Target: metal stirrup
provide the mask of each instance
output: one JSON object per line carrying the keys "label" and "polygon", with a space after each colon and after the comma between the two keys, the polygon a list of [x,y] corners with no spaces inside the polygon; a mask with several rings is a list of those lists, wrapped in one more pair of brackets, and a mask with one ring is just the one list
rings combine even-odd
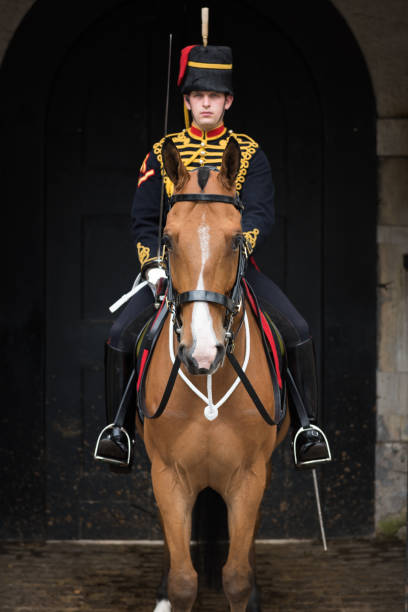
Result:
{"label": "metal stirrup", "polygon": [[[114,422],[104,427],[98,437],[94,453],[94,458],[98,460],[121,465],[126,466],[130,465],[132,442],[130,437],[124,426],[125,418],[126,420],[128,398],[135,383],[135,375],[136,377],[135,369],[133,369],[126,386],[115,417]],[[107,458],[99,454],[99,446],[101,438],[106,430],[118,428],[126,435],[128,453],[127,454],[127,462],[111,458]]]}
{"label": "metal stirrup", "polygon": [[124,427],[120,427],[120,430],[125,434],[127,442],[127,460],[122,460],[105,457],[99,454],[99,445],[103,434],[108,430],[112,430],[116,427],[115,423],[111,423],[103,428],[99,435],[95,446],[94,457],[97,460],[103,461],[105,462],[123,466],[130,466],[131,452],[132,442],[130,437],[128,433]]}
{"label": "metal stirrup", "polygon": [[[328,462],[332,460],[331,452],[327,437],[322,430],[317,425],[310,424],[305,427],[301,426],[296,433],[293,442],[294,463],[297,467],[301,467],[313,464],[318,464]],[[315,430],[319,432],[322,436],[326,446],[328,452],[328,456],[324,458],[318,459],[312,459],[304,461],[298,462],[297,451],[297,440],[300,434],[311,430]]]}

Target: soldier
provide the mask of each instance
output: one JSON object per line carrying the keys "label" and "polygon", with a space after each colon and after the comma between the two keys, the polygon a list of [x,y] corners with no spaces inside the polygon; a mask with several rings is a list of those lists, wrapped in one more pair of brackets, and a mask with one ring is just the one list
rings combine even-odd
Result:
{"label": "soldier", "polygon": [[[192,126],[170,136],[177,147],[185,166],[189,170],[205,165],[219,167],[229,136],[233,134],[241,149],[241,165],[236,181],[236,187],[245,206],[242,218],[242,228],[250,254],[271,234],[274,221],[274,188],[270,167],[266,157],[256,141],[247,135],[227,130],[224,124],[224,115],[233,102],[231,49],[227,47],[194,45],[182,49],[178,82],[184,98],[187,127],[189,110],[192,116]],[[143,276],[149,283],[131,299],[113,325],[110,338],[106,346],[106,404],[108,423],[113,421],[133,366],[133,351],[138,333],[153,311],[153,294],[160,290],[165,273],[156,254],[162,179],[165,187],[166,203],[173,190],[173,185],[167,176],[163,175],[162,154],[163,139],[153,145],[142,164],[132,208],[132,229]],[[256,267],[251,257],[246,276],[262,305],[277,325],[285,341],[289,365],[306,407],[310,421],[316,424],[317,412],[317,390],[314,348],[308,325],[281,290]],[[330,456],[326,438],[319,428],[301,431],[295,439],[296,464],[313,467],[322,460],[328,460]],[[99,458],[126,462],[128,451],[127,436],[118,427],[104,430],[98,448]],[[134,410],[130,406],[128,413],[134,417]],[[292,415],[292,421],[296,421],[296,415]]]}

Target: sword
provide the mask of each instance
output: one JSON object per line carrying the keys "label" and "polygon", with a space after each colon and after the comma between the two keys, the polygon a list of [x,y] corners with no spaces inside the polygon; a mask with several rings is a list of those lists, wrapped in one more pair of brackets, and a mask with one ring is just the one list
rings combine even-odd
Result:
{"label": "sword", "polygon": [[[170,33],[169,36],[168,69],[167,74],[167,80],[166,101],[165,106],[164,129],[164,136],[168,135],[167,134],[168,128],[168,119],[169,99],[170,79],[171,65],[172,43],[172,33]],[[162,179],[160,205],[159,230],[158,228],[158,241],[157,258],[160,259],[161,245],[161,239],[163,220],[164,198],[164,181],[162,176]]]}
{"label": "sword", "polygon": [[312,469],[312,472],[315,496],[318,515],[321,534],[323,546],[324,551],[327,552],[327,545],[324,525],[322,512],[321,507],[319,490],[318,485],[316,469]]}

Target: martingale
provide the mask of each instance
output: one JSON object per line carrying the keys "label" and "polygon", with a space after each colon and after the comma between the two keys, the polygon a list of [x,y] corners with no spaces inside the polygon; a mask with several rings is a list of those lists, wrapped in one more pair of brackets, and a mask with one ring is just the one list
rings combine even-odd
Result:
{"label": "martingale", "polygon": [[[287,407],[285,376],[286,367],[285,354],[283,342],[278,330],[274,325],[270,325],[260,308],[255,295],[246,281],[242,279],[241,286],[256,318],[260,330],[267,359],[275,398],[275,419],[271,418],[263,406],[245,373],[233,355],[233,342],[228,341],[227,354],[228,358],[259,412],[268,425],[279,425],[285,416]],[[144,389],[147,372],[156,343],[170,310],[165,299],[159,311],[151,323],[149,329],[145,334],[136,354],[138,411],[142,423],[145,417],[155,419],[163,414],[171,394],[180,366],[180,360],[177,354],[159,407],[153,415],[147,415],[145,407],[145,394]]]}

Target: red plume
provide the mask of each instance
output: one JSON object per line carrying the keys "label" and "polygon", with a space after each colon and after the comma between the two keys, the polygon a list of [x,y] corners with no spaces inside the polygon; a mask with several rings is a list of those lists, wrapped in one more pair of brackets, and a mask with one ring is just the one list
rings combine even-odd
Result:
{"label": "red plume", "polygon": [[182,49],[180,57],[180,69],[177,84],[179,87],[184,77],[190,52],[192,48],[193,48],[198,45],[191,45]]}

